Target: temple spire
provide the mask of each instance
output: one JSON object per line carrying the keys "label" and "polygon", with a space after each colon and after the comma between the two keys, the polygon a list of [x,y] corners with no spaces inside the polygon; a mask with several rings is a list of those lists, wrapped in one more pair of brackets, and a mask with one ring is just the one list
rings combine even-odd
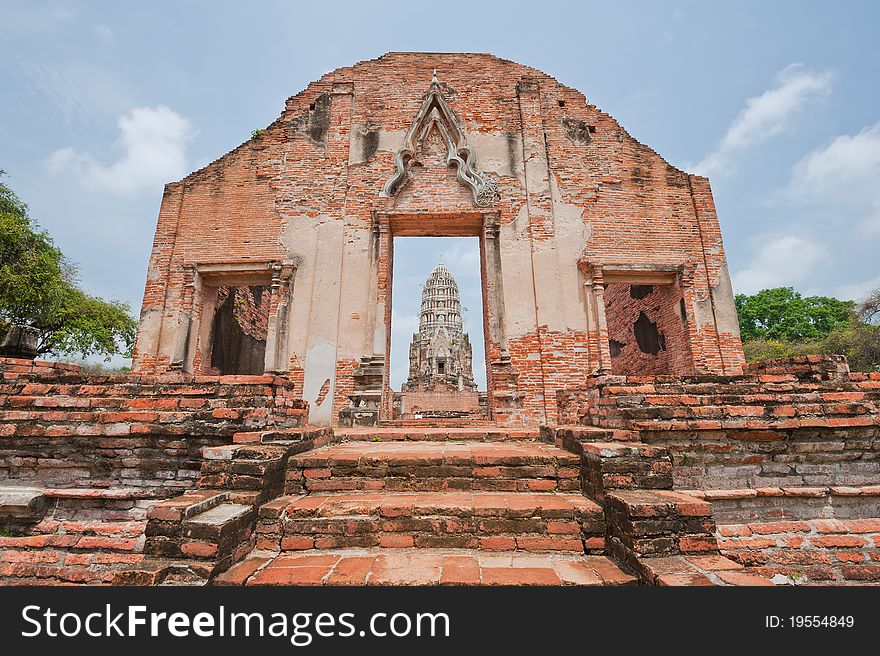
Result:
{"label": "temple spire", "polygon": [[459,288],[450,271],[441,263],[436,266],[427,278],[421,296],[419,331],[414,335],[410,348],[410,372],[403,389],[409,391],[473,390],[477,387],[473,381],[472,364],[472,352],[468,335],[464,333]]}

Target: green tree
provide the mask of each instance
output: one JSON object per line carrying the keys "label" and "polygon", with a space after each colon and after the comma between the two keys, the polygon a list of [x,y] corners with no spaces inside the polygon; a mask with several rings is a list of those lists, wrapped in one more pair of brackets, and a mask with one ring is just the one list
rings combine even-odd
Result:
{"label": "green tree", "polygon": [[761,339],[794,341],[824,338],[837,328],[851,324],[854,319],[854,302],[819,296],[803,297],[792,289],[780,287],[761,291],[752,295],[736,295],[735,302],[740,324],[742,339],[747,340]]}
{"label": "green tree", "polygon": [[852,324],[840,327],[827,336],[822,342],[822,353],[831,354],[841,354],[846,356],[851,370],[856,371],[880,371],[880,325],[861,322],[855,322]]}
{"label": "green tree", "polygon": [[880,371],[880,324],[876,323],[880,315],[880,288],[873,290],[857,308],[853,302],[824,297],[803,297],[789,288],[776,288],[762,291],[752,296],[740,295],[736,296],[736,306],[739,314],[744,351],[747,361],[752,362],[768,359],[817,354],[841,354],[846,356],[852,371]]}
{"label": "green tree", "polygon": [[76,269],[54,244],[50,236],[29,216],[27,207],[6,184],[0,181],[0,338],[14,325],[27,326],[39,331],[38,351],[48,353],[87,356],[95,354],[108,358],[117,353],[129,354],[133,346],[137,323],[126,304],[116,301],[106,301],[89,295],[79,288]]}

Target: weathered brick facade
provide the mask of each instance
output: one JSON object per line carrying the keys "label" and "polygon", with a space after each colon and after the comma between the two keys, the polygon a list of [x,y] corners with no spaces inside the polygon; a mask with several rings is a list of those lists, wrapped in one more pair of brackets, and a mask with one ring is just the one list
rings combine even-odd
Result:
{"label": "weathered brick facade", "polygon": [[332,71],[287,101],[283,113],[262,133],[203,169],[166,187],[150,264],[135,358],[136,372],[209,372],[217,287],[246,284],[270,286],[272,311],[266,343],[265,370],[289,376],[311,406],[311,424],[333,424],[357,387],[353,364],[371,358],[387,361],[380,402],[382,416],[390,418],[391,400],[387,371],[394,235],[475,235],[481,239],[490,414],[497,422],[534,425],[556,419],[556,390],[576,386],[586,373],[616,368],[607,343],[616,330],[633,330],[606,316],[603,289],[609,283],[656,286],[661,315],[685,314],[675,335],[667,327],[667,347],[655,368],[666,373],[740,373],[743,360],[722,242],[707,179],[675,169],[573,89],[534,69],[484,54],[389,53],[379,59]]}

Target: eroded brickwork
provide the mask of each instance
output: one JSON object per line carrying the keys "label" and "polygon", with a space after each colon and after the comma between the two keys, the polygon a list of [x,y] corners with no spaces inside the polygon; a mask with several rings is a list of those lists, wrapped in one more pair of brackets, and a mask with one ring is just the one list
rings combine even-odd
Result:
{"label": "eroded brickwork", "polygon": [[609,284],[604,294],[609,335],[612,373],[617,375],[686,374],[693,370],[693,362],[690,353],[687,319],[681,291],[671,285],[641,285]]}

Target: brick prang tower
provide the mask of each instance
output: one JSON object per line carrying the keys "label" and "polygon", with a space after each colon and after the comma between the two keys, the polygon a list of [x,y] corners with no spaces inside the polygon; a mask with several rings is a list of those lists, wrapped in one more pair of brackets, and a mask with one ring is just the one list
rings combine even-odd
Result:
{"label": "brick prang tower", "polygon": [[438,264],[427,279],[422,292],[419,332],[413,335],[409,351],[410,367],[409,376],[403,387],[403,391],[422,391],[465,390],[472,391],[476,389],[472,371],[472,349],[468,335],[463,330],[459,289],[454,277],[443,264]]}

